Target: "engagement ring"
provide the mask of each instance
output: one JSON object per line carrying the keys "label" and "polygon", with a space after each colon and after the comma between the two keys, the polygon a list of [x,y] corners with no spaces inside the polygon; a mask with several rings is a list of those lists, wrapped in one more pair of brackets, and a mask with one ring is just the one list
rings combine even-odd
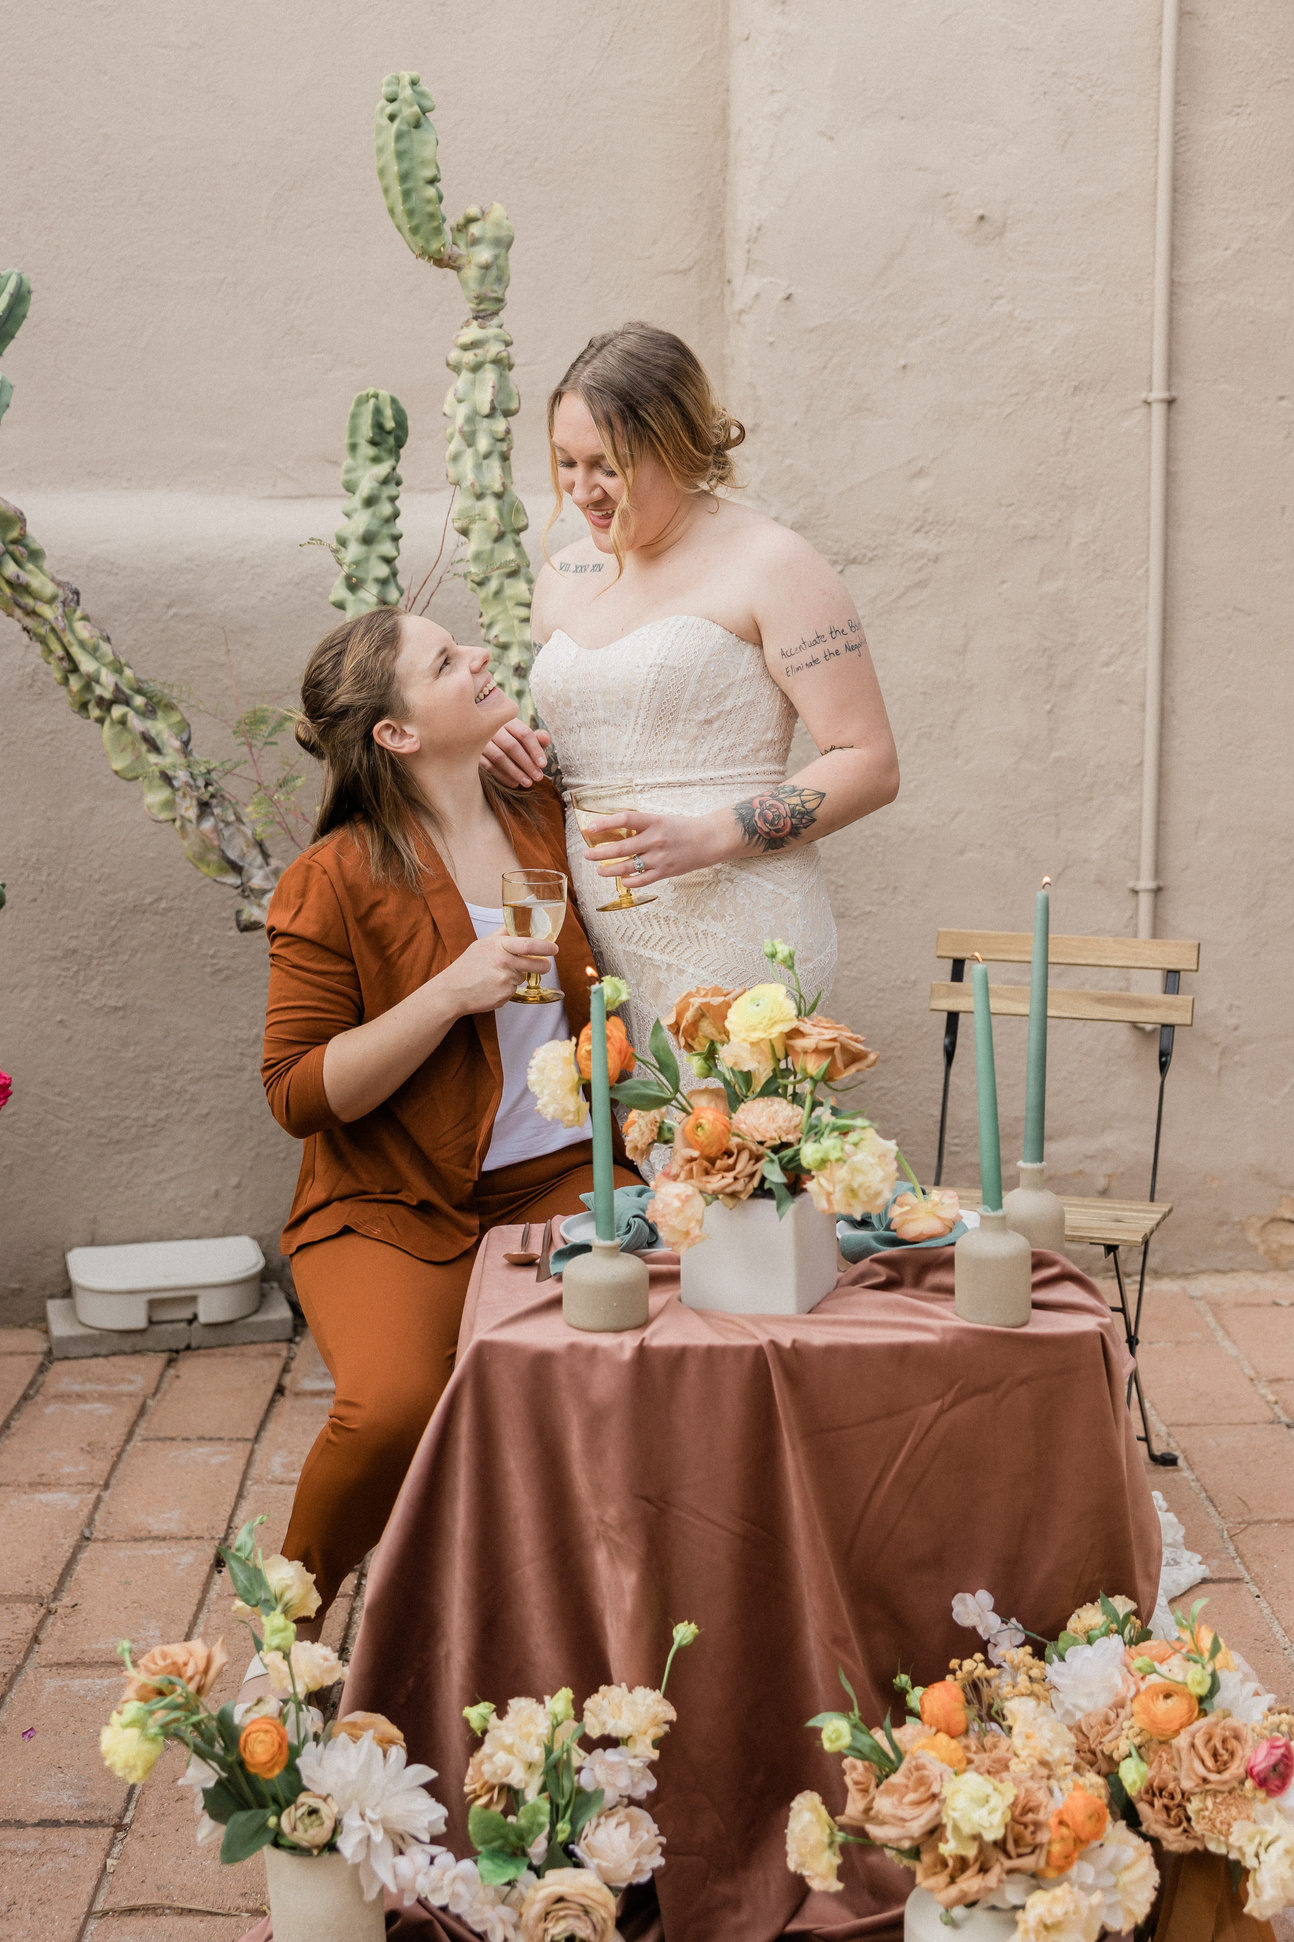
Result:
{"label": "engagement ring", "polygon": [[635,874],[644,872],[646,867],[645,863],[642,858],[636,855],[632,858],[633,864]]}

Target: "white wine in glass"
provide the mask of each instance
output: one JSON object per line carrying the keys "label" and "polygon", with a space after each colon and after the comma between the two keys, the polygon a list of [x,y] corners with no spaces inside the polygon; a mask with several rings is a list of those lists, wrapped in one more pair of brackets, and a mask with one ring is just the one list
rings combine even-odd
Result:
{"label": "white wine in glass", "polygon": [[[502,878],[502,904],[505,930],[512,937],[555,940],[561,931],[567,907],[567,879],[564,874],[549,870],[519,870],[505,873]],[[533,1003],[563,1002],[561,989],[541,985],[542,973],[530,971],[525,983],[515,991],[510,1002]]]}
{"label": "white wine in glass", "polygon": [[[636,793],[631,786],[612,785],[603,787],[577,788],[572,791],[572,805],[578,826],[583,833],[592,821],[637,809]],[[614,879],[618,895],[615,899],[596,908],[603,912],[629,909],[657,901],[655,894],[634,895],[622,877],[618,875]],[[626,828],[599,832],[594,848],[601,844],[630,839],[632,832]]]}

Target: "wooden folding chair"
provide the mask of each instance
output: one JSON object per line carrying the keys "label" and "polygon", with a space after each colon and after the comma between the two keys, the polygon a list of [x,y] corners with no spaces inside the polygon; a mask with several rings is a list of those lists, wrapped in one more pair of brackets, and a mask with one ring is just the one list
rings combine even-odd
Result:
{"label": "wooden folding chair", "polygon": [[[1159,1080],[1148,1199],[1144,1202],[1063,1196],[1067,1241],[1099,1245],[1113,1265],[1127,1344],[1135,1363],[1128,1389],[1129,1406],[1135,1386],[1149,1460],[1163,1466],[1176,1466],[1177,1456],[1154,1447],[1136,1359],[1150,1239],[1172,1211],[1172,1203],[1155,1202],[1166,1082],[1177,1028],[1193,1024],[1193,997],[1180,994],[1181,972],[1198,972],[1199,944],[1193,941],[1052,935],[1048,958],[1052,965],[1163,971],[1163,993],[1048,988],[1048,1018],[1159,1025]],[[978,954],[987,963],[1029,964],[1033,954],[1030,933],[941,929],[937,936],[935,957],[951,961],[951,981],[931,984],[930,1010],[946,1014],[943,1048],[944,1075],[934,1184],[941,1184],[951,1075],[961,1013],[974,1010],[972,991],[965,979],[965,964]],[[1028,1017],[1029,986],[990,984],[990,1010],[995,1015]],[[1119,1250],[1125,1247],[1142,1249],[1135,1306],[1131,1312]],[[978,1196],[965,1192],[963,1201],[972,1204]]]}

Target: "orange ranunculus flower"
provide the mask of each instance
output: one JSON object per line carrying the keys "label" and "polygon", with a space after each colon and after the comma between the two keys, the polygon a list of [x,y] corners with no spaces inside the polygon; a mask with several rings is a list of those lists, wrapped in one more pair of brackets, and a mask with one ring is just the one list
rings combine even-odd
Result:
{"label": "orange ranunculus flower", "polygon": [[[627,1030],[620,1018],[613,1015],[606,1020],[609,1083],[614,1084],[634,1071],[636,1056],[628,1041]],[[591,1079],[591,1064],[592,1026],[586,1024],[579,1036],[577,1047],[577,1068],[583,1080]]]}
{"label": "orange ranunculus flower", "polygon": [[936,1732],[914,1743],[913,1751],[926,1752],[957,1773],[964,1771],[968,1763],[967,1751],[959,1742],[943,1732]]}
{"label": "orange ranunculus flower", "polygon": [[1057,1811],[1061,1819],[1085,1846],[1102,1838],[1108,1824],[1109,1814],[1105,1803],[1083,1787],[1075,1786]]}
{"label": "orange ranunculus flower", "polygon": [[924,1688],[920,1702],[920,1716],[922,1721],[932,1732],[945,1734],[957,1740],[967,1731],[967,1715],[963,1694],[954,1680],[946,1679]]}
{"label": "orange ranunculus flower", "polygon": [[1052,1813],[1050,1826],[1051,1830],[1045,1865],[1038,1870],[1039,1876],[1044,1879],[1053,1878],[1068,1871],[1081,1853],[1085,1844],[1062,1817],[1062,1809],[1057,1809]]}
{"label": "orange ranunculus flower", "polygon": [[148,1702],[163,1696],[158,1680],[168,1677],[180,1680],[199,1698],[206,1697],[229,1659],[223,1636],[212,1648],[200,1639],[156,1647],[147,1652],[136,1662],[133,1675],[128,1675],[121,1702]]}
{"label": "orange ranunculus flower", "polygon": [[[1215,1635],[1212,1629],[1201,1621],[1196,1624],[1193,1635],[1189,1628],[1178,1626],[1178,1637],[1181,1642],[1181,1649],[1195,1649],[1208,1664],[1208,1657]],[[1235,1670],[1235,1659],[1229,1650],[1220,1639],[1218,1654],[1212,1663],[1217,1670]]]}
{"label": "orange ranunculus flower", "polygon": [[681,1123],[676,1136],[694,1151],[711,1160],[716,1159],[727,1147],[732,1129],[728,1114],[707,1105],[696,1109]]}
{"label": "orange ranunculus flower", "polygon": [[1148,1682],[1132,1702],[1133,1720],[1154,1738],[1163,1741],[1171,1740],[1199,1716],[1198,1700],[1182,1684],[1154,1678]]}
{"label": "orange ranunculus flower", "polygon": [[254,1776],[271,1780],[286,1768],[289,1758],[290,1746],[287,1732],[279,1719],[262,1716],[251,1719],[243,1728],[239,1741],[239,1751],[247,1771]]}

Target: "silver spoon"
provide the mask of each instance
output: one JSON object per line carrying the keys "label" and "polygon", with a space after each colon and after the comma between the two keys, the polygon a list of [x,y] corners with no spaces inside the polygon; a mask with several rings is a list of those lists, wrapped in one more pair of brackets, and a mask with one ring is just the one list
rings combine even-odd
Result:
{"label": "silver spoon", "polygon": [[514,1265],[531,1265],[539,1259],[539,1250],[530,1250],[528,1246],[532,1224],[528,1221],[523,1226],[519,1249],[515,1251],[505,1252],[503,1259],[508,1263]]}

